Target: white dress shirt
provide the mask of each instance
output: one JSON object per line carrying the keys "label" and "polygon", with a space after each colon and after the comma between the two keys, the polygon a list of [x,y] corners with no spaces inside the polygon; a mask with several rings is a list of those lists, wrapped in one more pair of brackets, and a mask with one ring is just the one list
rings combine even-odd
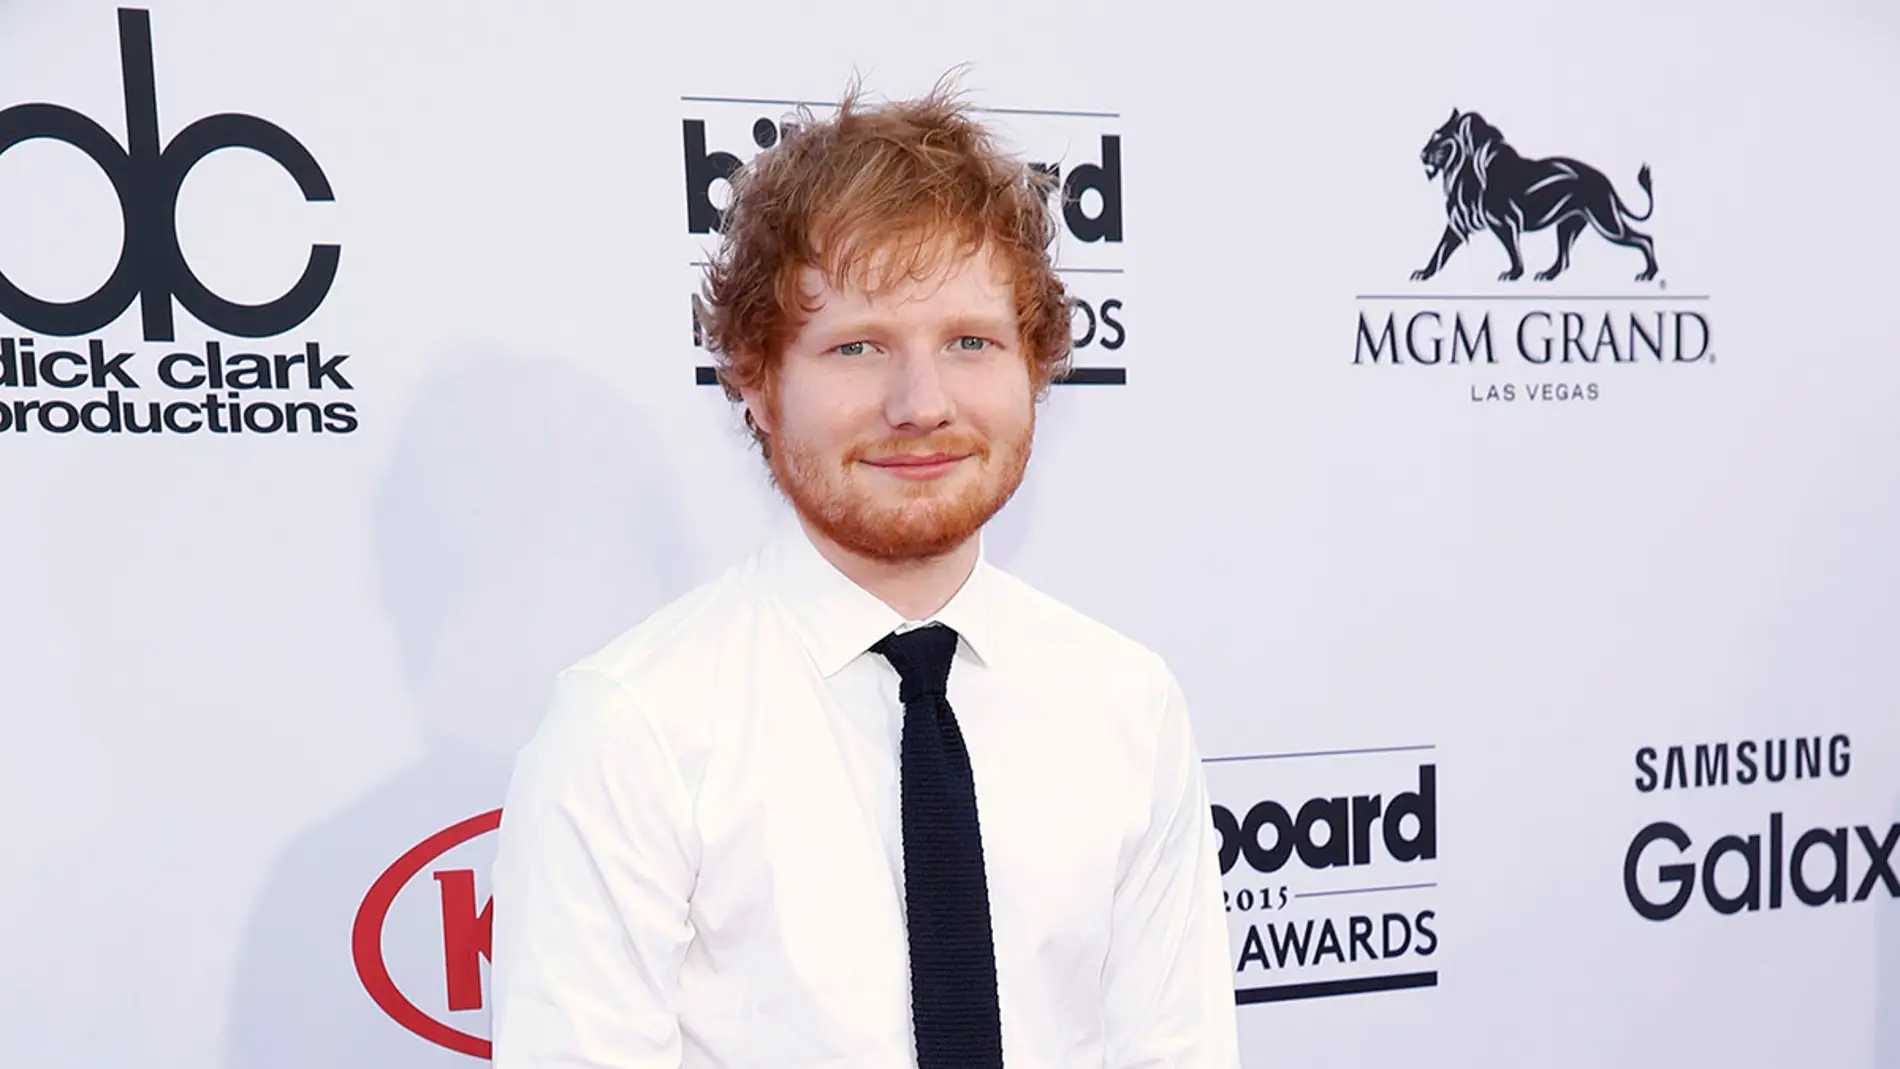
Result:
{"label": "white dress shirt", "polygon": [[[519,759],[505,805],[493,878],[493,1044],[496,1069],[769,1069],[914,1067],[899,814],[899,745],[903,714],[895,669],[868,647],[907,621],[830,565],[793,523],[750,560],[676,602],[560,676],[552,709]],[[1238,1065],[1231,966],[1208,797],[1182,694],[1157,655],[981,561],[936,619],[961,635],[948,692],[973,764],[991,905],[1005,1062],[1009,1069],[1233,1069]]]}

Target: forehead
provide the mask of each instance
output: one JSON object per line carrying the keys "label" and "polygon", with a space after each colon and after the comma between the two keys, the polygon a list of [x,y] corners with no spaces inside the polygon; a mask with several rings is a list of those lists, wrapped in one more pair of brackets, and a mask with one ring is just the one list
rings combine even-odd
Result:
{"label": "forehead", "polygon": [[1012,278],[1007,264],[988,247],[967,251],[943,247],[910,250],[881,250],[857,264],[843,265],[830,271],[812,266],[800,267],[797,280],[801,302],[814,318],[870,312],[922,315],[933,311],[960,312],[1007,310],[1013,306]]}

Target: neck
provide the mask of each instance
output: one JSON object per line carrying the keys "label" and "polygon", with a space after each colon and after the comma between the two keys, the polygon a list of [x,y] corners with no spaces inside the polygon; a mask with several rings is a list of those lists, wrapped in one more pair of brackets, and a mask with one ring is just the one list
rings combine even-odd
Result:
{"label": "neck", "polygon": [[894,561],[868,557],[846,549],[816,530],[801,518],[800,522],[818,552],[850,580],[911,621],[926,619],[942,609],[957,592],[973,572],[979,556],[979,536],[974,535],[947,553],[927,558]]}

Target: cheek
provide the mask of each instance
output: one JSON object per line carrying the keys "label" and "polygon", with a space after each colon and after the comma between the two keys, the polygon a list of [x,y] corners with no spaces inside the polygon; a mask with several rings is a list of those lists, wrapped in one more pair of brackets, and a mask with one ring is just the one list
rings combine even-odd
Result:
{"label": "cheek", "polygon": [[799,441],[809,448],[821,450],[841,449],[854,443],[868,433],[875,433],[880,425],[880,398],[868,395],[861,383],[854,383],[849,376],[830,374],[811,366],[797,367],[788,362],[786,373],[781,377],[776,405],[780,431],[787,439]]}
{"label": "cheek", "polygon": [[958,407],[967,420],[994,437],[1004,436],[1029,424],[1033,417],[1034,396],[1028,369],[1019,365],[986,370],[984,375],[971,381]]}

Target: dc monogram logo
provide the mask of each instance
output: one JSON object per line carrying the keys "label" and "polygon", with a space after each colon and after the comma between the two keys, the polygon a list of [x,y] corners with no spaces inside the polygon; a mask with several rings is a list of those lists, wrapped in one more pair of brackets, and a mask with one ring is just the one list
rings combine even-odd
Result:
{"label": "dc monogram logo", "polygon": [[195,165],[210,153],[226,148],[247,148],[271,158],[291,176],[308,202],[334,200],[328,178],[308,150],[283,128],[256,116],[228,113],[201,118],[180,130],[167,145],[160,146],[149,12],[121,8],[118,15],[127,134],[124,147],[98,123],[73,109],[48,103],[21,104],[0,112],[0,152],[38,137],[68,143],[90,157],[107,176],[119,199],[124,221],[122,251],[111,276],[92,294],[75,302],[52,302],[33,297],[0,274],[0,315],[28,331],[69,337],[94,332],[116,320],[137,300],[147,341],[173,341],[173,299],[212,330],[243,337],[267,337],[286,333],[308,318],[327,296],[338,270],[340,246],[314,244],[301,277],[284,295],[260,305],[232,303],[209,290],[195,275],[181,253],[175,221],[179,189]]}

